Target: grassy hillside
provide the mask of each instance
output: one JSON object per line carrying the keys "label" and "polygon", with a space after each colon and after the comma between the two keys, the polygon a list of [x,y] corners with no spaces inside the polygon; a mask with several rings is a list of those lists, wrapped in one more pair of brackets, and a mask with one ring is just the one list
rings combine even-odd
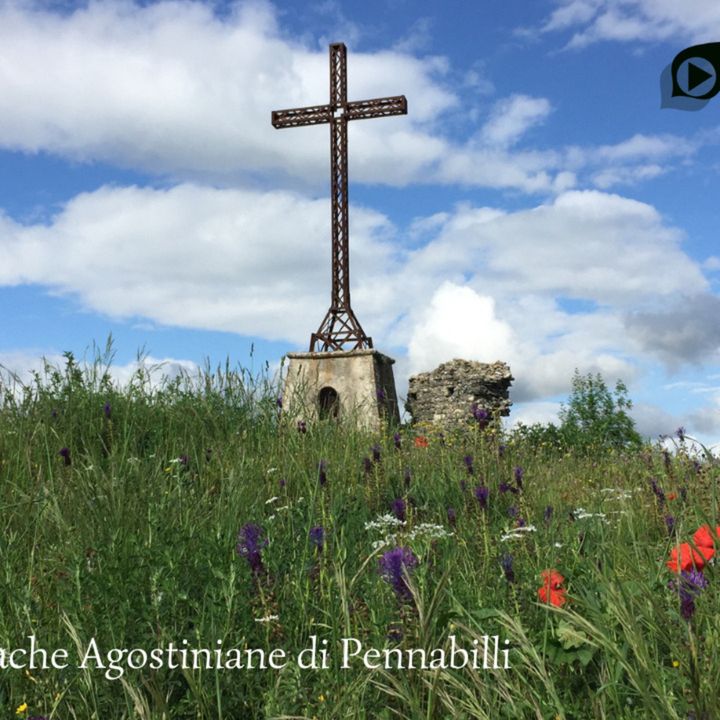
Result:
{"label": "grassy hillside", "polygon": [[[4,388],[0,420],[0,701],[4,716],[89,719],[402,718],[715,718],[720,695],[719,596],[712,535],[693,535],[705,523],[717,527],[717,465],[710,459],[691,457],[680,440],[676,456],[653,447],[604,453],[559,451],[534,438],[469,424],[466,431],[443,435],[432,428],[392,428],[373,436],[330,423],[304,427],[283,422],[275,393],[264,380],[227,368],[153,388],[141,373],[122,391],[110,383],[102,363],[83,373],[69,356],[66,368],[54,369],[20,393]],[[665,565],[680,547],[680,562],[695,558],[695,571],[678,575]],[[462,666],[463,653],[479,647],[479,667]],[[29,669],[30,636],[35,636],[35,661],[58,667]],[[314,639],[328,655],[301,655]]]}

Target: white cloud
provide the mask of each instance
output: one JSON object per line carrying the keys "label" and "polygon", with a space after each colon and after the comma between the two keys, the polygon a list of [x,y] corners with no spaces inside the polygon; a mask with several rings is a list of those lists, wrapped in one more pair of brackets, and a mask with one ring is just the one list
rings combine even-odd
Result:
{"label": "white cloud", "polygon": [[[272,170],[308,180],[325,181],[327,169],[327,129],[311,128],[277,131],[270,124],[270,110],[328,102],[327,50],[311,50],[283,39],[270,4],[239,4],[229,17],[216,17],[211,6],[196,2],[159,2],[146,6],[111,1],[95,3],[61,14],[24,5],[0,5],[0,146],[30,152],[47,151],[78,160],[102,160],[151,172],[234,177],[252,176],[253,172]],[[350,51],[349,67],[350,100],[405,93],[410,99],[412,116],[352,123],[355,179],[379,182],[405,182],[413,173],[445,152],[447,145],[419,128],[458,102],[437,80],[447,70],[446,62],[438,58],[417,59],[401,52],[358,53]]]}
{"label": "white cloud", "polygon": [[[395,228],[385,216],[362,207],[353,207],[351,255],[353,308],[377,346],[408,354],[403,373],[423,372],[452,357],[508,361],[517,379],[512,393],[518,402],[567,394],[574,368],[629,382],[639,374],[642,363],[662,354],[682,363],[690,360],[686,343],[673,343],[661,333],[652,333],[654,313],[672,312],[677,293],[688,292],[710,312],[708,284],[698,266],[681,250],[681,237],[650,205],[595,191],[570,191],[536,207],[512,212],[466,205],[411,222],[407,230]],[[35,284],[78,299],[86,309],[115,317],[177,326],[228,331],[304,345],[327,309],[329,296],[327,200],[310,200],[294,193],[215,189],[186,184],[167,190],[110,187],[76,197],[50,223],[24,226],[0,216],[0,285]],[[625,320],[629,310],[644,310],[633,322]],[[695,340],[702,339],[702,323],[697,324]]]}
{"label": "white cloud", "polygon": [[532,402],[522,403],[518,405],[513,405],[510,420],[507,424],[511,427],[521,423],[528,426],[538,423],[543,424],[553,423],[554,424],[559,424],[559,414],[561,407],[561,403],[545,401]]}
{"label": "white cloud", "polygon": [[449,359],[460,358],[491,362],[508,357],[511,351],[512,333],[508,325],[495,317],[495,304],[493,298],[481,296],[469,287],[459,286],[450,282],[444,282],[435,292],[427,307],[420,312],[408,345],[408,353],[411,360],[410,372],[414,373],[428,370]]}
{"label": "white cloud", "polygon": [[[48,152],[80,162],[100,161],[161,176],[226,185],[263,179],[277,186],[325,188],[327,181],[328,130],[322,126],[276,130],[270,125],[271,110],[327,103],[327,48],[293,41],[270,4],[242,3],[221,18],[208,3],[162,1],[143,6],[129,2],[105,0],[61,14],[35,5],[0,3],[0,147],[29,153]],[[667,147],[672,139],[636,136],[613,147],[518,152],[515,147],[528,132],[551,115],[549,99],[516,94],[497,99],[484,126],[469,140],[453,139],[446,135],[447,117],[460,106],[460,96],[446,57],[418,57],[396,49],[365,53],[349,48],[348,66],[350,99],[406,94],[409,115],[351,123],[350,136],[353,181],[397,185],[416,183],[461,184],[548,194],[561,192],[577,184],[580,170],[602,171],[609,165],[657,164],[680,154]],[[599,177],[603,187],[649,176],[646,170],[627,171]]]}
{"label": "white cloud", "polygon": [[576,29],[569,43],[569,47],[582,47],[598,41],[653,41],[682,38],[696,42],[715,41],[720,33],[720,4],[706,0],[685,0],[680,3],[675,0],[560,0],[557,7],[544,24],[541,31],[548,32]]}
{"label": "white cloud", "polygon": [[[135,188],[106,188],[76,197],[50,225],[24,227],[5,220],[0,229],[0,247],[5,260],[0,271],[0,284],[34,283],[78,297],[86,307],[113,317],[141,316],[166,325],[233,331],[270,338],[305,339],[308,312],[319,320],[326,310],[329,281],[327,266],[329,223],[326,201],[307,200],[293,194],[222,190],[183,185],[164,191]],[[372,236],[387,224],[379,214],[356,208],[353,215],[353,263],[358,272],[369,278],[376,263],[388,263],[390,246],[375,246]]]}
{"label": "white cloud", "polygon": [[550,102],[544,98],[535,98],[522,95],[513,95],[498,102],[492,110],[489,118],[483,127],[480,134],[483,141],[490,145],[508,146],[513,144],[532,127],[545,120],[551,111]]}

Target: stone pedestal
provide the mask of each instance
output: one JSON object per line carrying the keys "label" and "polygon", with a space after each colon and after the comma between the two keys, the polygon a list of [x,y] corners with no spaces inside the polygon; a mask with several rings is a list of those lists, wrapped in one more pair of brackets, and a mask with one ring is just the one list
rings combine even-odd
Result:
{"label": "stone pedestal", "polygon": [[311,422],[319,419],[336,418],[370,430],[378,430],[383,420],[393,423],[399,423],[399,411],[392,367],[393,359],[375,350],[369,349],[348,351],[289,353],[287,357],[289,361],[283,394],[283,414],[293,420]]}

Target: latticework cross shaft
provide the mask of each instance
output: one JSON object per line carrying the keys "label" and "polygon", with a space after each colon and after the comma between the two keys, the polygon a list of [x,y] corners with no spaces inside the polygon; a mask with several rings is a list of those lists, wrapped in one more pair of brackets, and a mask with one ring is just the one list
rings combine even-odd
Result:
{"label": "latticework cross shaft", "polygon": [[372,348],[372,339],[366,335],[351,309],[349,275],[348,149],[347,122],[351,120],[389,116],[408,113],[405,96],[388,97],[356,102],[347,102],[347,52],[344,43],[330,44],[330,104],[272,112],[272,125],[277,128],[283,128],[328,123],[330,127],[331,151],[331,191],[332,273],[331,306],[317,331],[311,335],[310,351],[325,351]]}

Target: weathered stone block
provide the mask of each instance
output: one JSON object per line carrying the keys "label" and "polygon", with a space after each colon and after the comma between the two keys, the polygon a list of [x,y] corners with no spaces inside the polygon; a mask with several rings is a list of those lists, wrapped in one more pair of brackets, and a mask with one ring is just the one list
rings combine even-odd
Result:
{"label": "weathered stone block", "polygon": [[410,378],[407,400],[405,406],[414,423],[424,422],[448,428],[466,425],[474,420],[472,412],[473,405],[488,411],[493,418],[510,415],[509,388],[513,380],[509,366],[505,362],[484,363],[459,359],[455,359],[441,365],[431,372],[421,373]]}

